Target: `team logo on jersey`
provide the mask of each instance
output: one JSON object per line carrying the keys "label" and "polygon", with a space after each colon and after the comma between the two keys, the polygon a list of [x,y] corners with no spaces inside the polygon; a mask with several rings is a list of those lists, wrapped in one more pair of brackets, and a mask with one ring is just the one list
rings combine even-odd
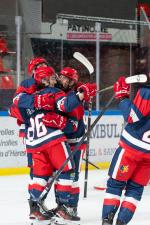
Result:
{"label": "team logo on jersey", "polygon": [[127,165],[128,166],[122,165],[121,164],[120,169],[122,173],[127,173],[129,169],[129,166]]}

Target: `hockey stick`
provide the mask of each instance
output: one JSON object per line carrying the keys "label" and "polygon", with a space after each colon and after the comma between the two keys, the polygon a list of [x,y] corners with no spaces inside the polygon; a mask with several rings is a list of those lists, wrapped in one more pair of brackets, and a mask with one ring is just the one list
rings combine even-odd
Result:
{"label": "hockey stick", "polygon": [[[134,75],[126,78],[125,80],[127,84],[140,83],[145,83],[147,80],[147,76],[144,74],[137,74],[139,75]],[[113,89],[113,85],[110,86],[105,88],[101,90],[100,90],[96,92],[100,94],[108,90]]]}
{"label": "hockey stick", "polygon": [[[101,169],[96,165],[90,161],[88,159],[88,164],[92,165],[94,167],[99,170]],[[83,158],[83,159],[86,163],[87,160]]]}
{"label": "hockey stick", "polygon": [[94,68],[90,61],[82,54],[78,52],[75,52],[73,55],[73,57],[83,64],[88,70],[91,75],[94,71]]}
{"label": "hockey stick", "polygon": [[[88,174],[88,166],[89,156],[89,152],[90,136],[90,131],[89,134],[87,137],[86,152],[85,169],[84,187],[84,197],[87,197],[87,190]],[[82,54],[78,52],[75,52],[73,55],[74,58],[76,59],[86,67],[89,72],[90,76],[94,71],[94,68],[90,61]],[[88,132],[91,126],[91,118],[92,104],[92,100],[90,97],[90,101],[88,107]]]}
{"label": "hockey stick", "polygon": [[[84,185],[84,192],[83,197],[86,198],[87,196],[87,191],[88,175],[88,167],[89,157],[89,153],[90,137],[90,131],[87,137],[86,146],[86,157],[85,166],[85,170]],[[88,130],[89,132],[91,126],[91,122],[92,106],[92,100],[90,97],[90,101],[88,107]]]}
{"label": "hockey stick", "polygon": [[68,162],[74,155],[78,150],[79,146],[83,143],[86,138],[87,138],[91,131],[100,119],[104,114],[105,112],[113,101],[114,99],[114,94],[109,101],[107,103],[100,113],[99,115],[92,124],[88,131],[84,134],[80,141],[81,142],[78,142],[75,146],[74,151],[72,151],[68,158],[67,158],[59,169],[52,178],[47,185],[43,191],[40,196],[37,200],[38,205],[45,211],[47,212],[47,208],[44,205],[44,201],[50,190],[53,184],[58,177],[60,175],[64,168],[67,164]]}
{"label": "hockey stick", "polygon": [[[87,197],[87,190],[88,174],[88,166],[89,156],[89,152],[90,136],[90,131],[88,137],[87,135],[86,153],[85,170],[84,187],[84,197]],[[94,68],[90,61],[82,54],[78,52],[75,52],[73,55],[74,58],[76,59],[86,67],[89,72],[90,76],[94,71]],[[88,107],[88,132],[91,126],[91,118],[92,104],[92,100],[90,97],[90,101]]]}

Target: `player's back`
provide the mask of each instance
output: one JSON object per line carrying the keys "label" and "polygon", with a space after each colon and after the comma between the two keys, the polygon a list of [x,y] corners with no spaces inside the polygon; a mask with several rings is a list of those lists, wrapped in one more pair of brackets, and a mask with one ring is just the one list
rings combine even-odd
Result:
{"label": "player's back", "polygon": [[26,122],[25,126],[26,130],[26,147],[28,152],[43,150],[50,146],[66,140],[66,138],[61,130],[57,128],[46,127],[43,123],[42,120],[43,115],[44,117],[44,112],[38,110],[34,112]]}
{"label": "player's back", "polygon": [[132,148],[143,152],[150,153],[150,87],[148,86],[140,89],[139,90],[134,100],[133,99],[133,104],[131,104],[131,108],[129,109],[128,122],[125,128],[122,133],[120,142],[122,147],[124,147],[124,145],[127,145]]}

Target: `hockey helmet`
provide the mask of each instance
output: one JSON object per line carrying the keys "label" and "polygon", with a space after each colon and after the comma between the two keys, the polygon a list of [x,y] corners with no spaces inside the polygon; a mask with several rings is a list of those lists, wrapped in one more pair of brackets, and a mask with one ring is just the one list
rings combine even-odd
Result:
{"label": "hockey helmet", "polygon": [[70,67],[66,67],[64,68],[60,71],[60,75],[62,75],[69,78],[70,79],[74,80],[75,83],[77,83],[79,78],[79,75],[76,70]]}
{"label": "hockey helmet", "polygon": [[51,67],[50,66],[44,67],[40,66],[42,67],[37,68],[35,71],[34,78],[37,84],[42,84],[42,79],[47,78],[48,78],[54,75],[55,77],[55,70]]}
{"label": "hockey helmet", "polygon": [[48,62],[46,61],[47,60],[42,57],[37,57],[35,58],[34,58],[29,62],[28,67],[28,73],[31,74],[32,74],[34,69],[36,69],[38,65],[45,63],[47,66],[48,64]]}

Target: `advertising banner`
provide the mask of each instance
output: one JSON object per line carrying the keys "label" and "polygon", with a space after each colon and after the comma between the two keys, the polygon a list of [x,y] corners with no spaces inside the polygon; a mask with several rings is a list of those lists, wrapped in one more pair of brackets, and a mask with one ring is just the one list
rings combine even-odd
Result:
{"label": "advertising banner", "polygon": [[[122,116],[120,115],[106,115],[102,117],[96,125],[91,132],[90,139],[90,149],[89,153],[90,157],[89,157],[92,162],[110,162],[114,153],[114,152],[117,147],[120,135],[124,126],[124,121]],[[96,118],[96,116],[92,116],[91,121],[93,122]],[[87,116],[86,119],[87,121]]]}
{"label": "advertising banner", "polygon": [[[104,115],[99,121],[96,125],[91,132],[90,137],[90,153],[89,151],[90,156],[89,158],[91,162],[110,162],[113,154],[117,146],[118,141],[122,130],[124,125],[123,117],[120,115]],[[0,168],[10,168],[27,167],[27,159],[25,151],[25,146],[22,139],[23,138],[19,138],[19,129],[15,119],[7,116],[1,116],[0,119]],[[95,120],[97,116],[91,116],[91,123]],[[85,118],[86,122],[88,118],[87,115]]]}
{"label": "advertising banner", "polygon": [[10,117],[4,116],[0,117],[0,168],[4,168],[23,167],[27,166],[27,159],[25,151],[25,147],[22,141],[23,141],[22,138],[19,138],[19,130],[18,126],[16,122],[16,119]]}

